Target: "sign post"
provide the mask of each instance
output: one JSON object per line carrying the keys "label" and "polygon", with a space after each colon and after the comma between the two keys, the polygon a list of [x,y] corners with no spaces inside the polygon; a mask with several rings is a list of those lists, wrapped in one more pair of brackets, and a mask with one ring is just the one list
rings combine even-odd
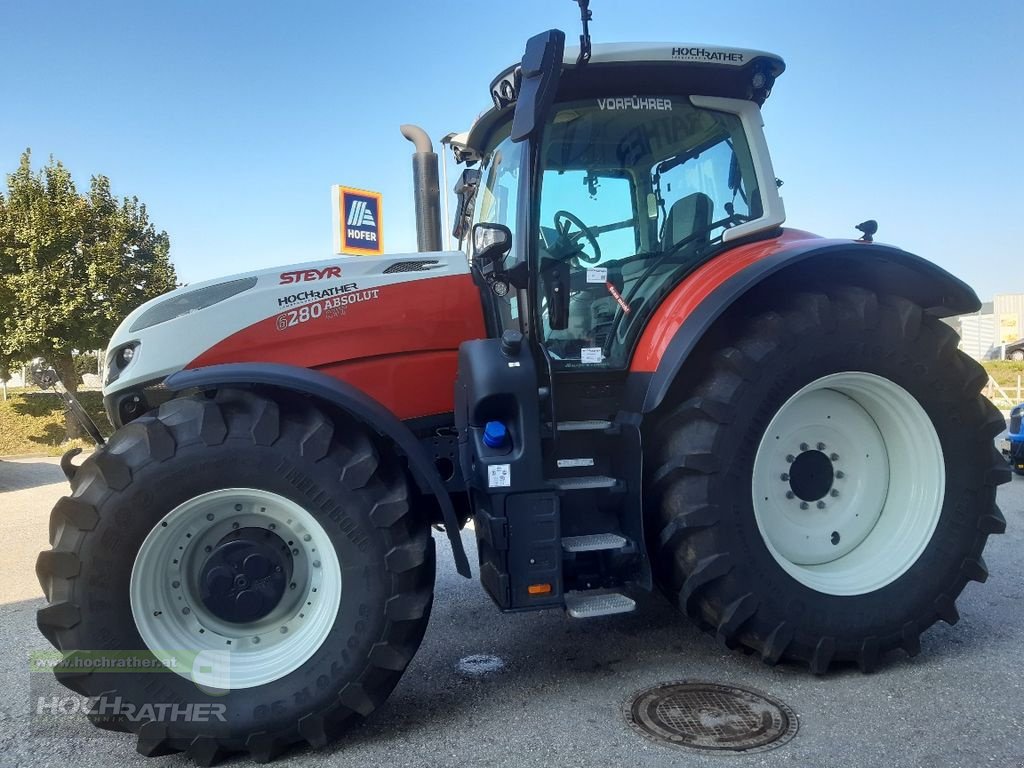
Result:
{"label": "sign post", "polygon": [[333,185],[332,190],[334,233],[334,252],[340,254],[376,256],[383,254],[383,212],[382,197],[380,193],[337,185]]}

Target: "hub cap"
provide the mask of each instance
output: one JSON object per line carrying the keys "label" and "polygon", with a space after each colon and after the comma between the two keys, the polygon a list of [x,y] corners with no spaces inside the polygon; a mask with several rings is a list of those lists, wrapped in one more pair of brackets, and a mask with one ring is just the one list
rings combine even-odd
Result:
{"label": "hub cap", "polygon": [[752,493],[756,521],[765,544],[776,561],[798,581],[821,592],[839,595],[861,594],[879,589],[902,575],[921,556],[937,525],[944,495],[944,460],[937,434],[926,412],[909,392],[884,377],[862,372],[843,372],[818,379],[794,394],[777,412],[760,443],[754,462]]}
{"label": "hub cap", "polygon": [[226,621],[237,623],[251,622],[263,618],[277,606],[289,585],[293,569],[292,556],[286,543],[271,530],[260,528],[235,529],[219,543],[201,566],[198,580],[202,602],[213,615]]}
{"label": "hub cap", "polygon": [[326,532],[310,513],[289,499],[262,490],[234,488],[206,493],[184,502],[166,515],[147,536],[139,550],[132,570],[130,592],[132,613],[140,635],[153,654],[176,657],[183,651],[206,656],[206,662],[177,665],[171,670],[209,687],[234,689],[253,687],[282,678],[304,664],[322,645],[334,624],[341,600],[341,566]]}

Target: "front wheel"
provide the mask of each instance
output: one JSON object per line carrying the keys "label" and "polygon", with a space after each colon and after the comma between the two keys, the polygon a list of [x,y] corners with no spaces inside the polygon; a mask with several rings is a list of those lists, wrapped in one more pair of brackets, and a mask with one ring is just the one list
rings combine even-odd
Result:
{"label": "front wheel", "polygon": [[385,700],[419,646],[432,606],[434,550],[428,524],[413,515],[403,470],[354,422],[328,416],[305,402],[277,401],[250,393],[225,390],[214,399],[203,396],[173,400],[120,430],[74,474],[72,495],[59,501],[50,519],[51,549],[40,554],[36,569],[49,603],[38,614],[39,629],[66,656],[55,671],[59,682],[94,699],[90,719],[100,727],[137,733],[139,752],[149,755],[185,750],[199,764],[211,764],[230,752],[245,751],[264,761],[300,740],[319,747]]}
{"label": "front wheel", "polygon": [[703,372],[659,417],[654,436],[655,463],[649,490],[661,503],[650,544],[660,583],[684,611],[731,646],[743,645],[773,664],[783,657],[802,661],[821,674],[835,661],[852,661],[869,670],[886,651],[900,646],[912,655],[919,651],[919,635],[936,621],[957,622],[955,600],[969,580],[984,581],[988,573],[981,555],[988,535],[1004,531],[1005,523],[995,503],[995,487],[1009,476],[991,440],[1005,426],[999,413],[979,394],[985,371],[957,350],[956,334],[912,302],[852,288],[825,294],[802,295],[735,328],[731,346],[704,351]]}

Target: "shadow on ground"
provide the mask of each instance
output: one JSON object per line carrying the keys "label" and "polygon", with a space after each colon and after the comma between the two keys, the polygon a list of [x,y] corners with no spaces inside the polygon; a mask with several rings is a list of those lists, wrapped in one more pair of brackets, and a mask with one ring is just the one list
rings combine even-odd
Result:
{"label": "shadow on ground", "polygon": [[0,493],[14,491],[24,490],[67,481],[57,462],[35,462],[23,459],[14,460],[6,459],[0,459]]}

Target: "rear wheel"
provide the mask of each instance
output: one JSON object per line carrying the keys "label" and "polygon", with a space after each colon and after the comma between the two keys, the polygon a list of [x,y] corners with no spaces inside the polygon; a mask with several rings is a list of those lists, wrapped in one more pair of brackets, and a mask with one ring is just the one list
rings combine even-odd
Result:
{"label": "rear wheel", "polygon": [[[36,569],[50,604],[38,613],[39,628],[67,658],[55,672],[61,683],[84,695],[99,697],[90,718],[101,727],[137,733],[139,752],[149,755],[185,750],[200,764],[211,764],[230,752],[245,751],[264,761],[300,740],[319,747],[380,704],[397,683],[421,641],[432,603],[434,551],[428,525],[413,516],[404,475],[356,423],[331,419],[307,404],[289,404],[238,391],[221,391],[214,400],[204,396],[174,400],[119,430],[73,477],[73,495],[58,502],[51,517],[51,550],[41,553]],[[158,671],[145,674],[107,671],[75,660],[125,650],[161,660]]]}
{"label": "rear wheel", "polygon": [[820,674],[834,661],[852,661],[869,670],[887,650],[900,647],[916,655],[921,633],[937,620],[957,621],[955,600],[969,580],[983,581],[988,575],[981,556],[988,534],[1002,532],[1006,525],[995,503],[995,487],[1009,477],[991,439],[1004,427],[1000,414],[978,393],[986,378],[982,368],[957,351],[957,338],[950,329],[909,301],[852,288],[825,295],[803,295],[738,327],[731,347],[706,351],[697,383],[675,393],[676,400],[659,417],[653,438],[655,461],[649,491],[660,502],[650,544],[660,583],[686,613],[729,645],[751,648],[772,664],[784,657],[803,661]]}

